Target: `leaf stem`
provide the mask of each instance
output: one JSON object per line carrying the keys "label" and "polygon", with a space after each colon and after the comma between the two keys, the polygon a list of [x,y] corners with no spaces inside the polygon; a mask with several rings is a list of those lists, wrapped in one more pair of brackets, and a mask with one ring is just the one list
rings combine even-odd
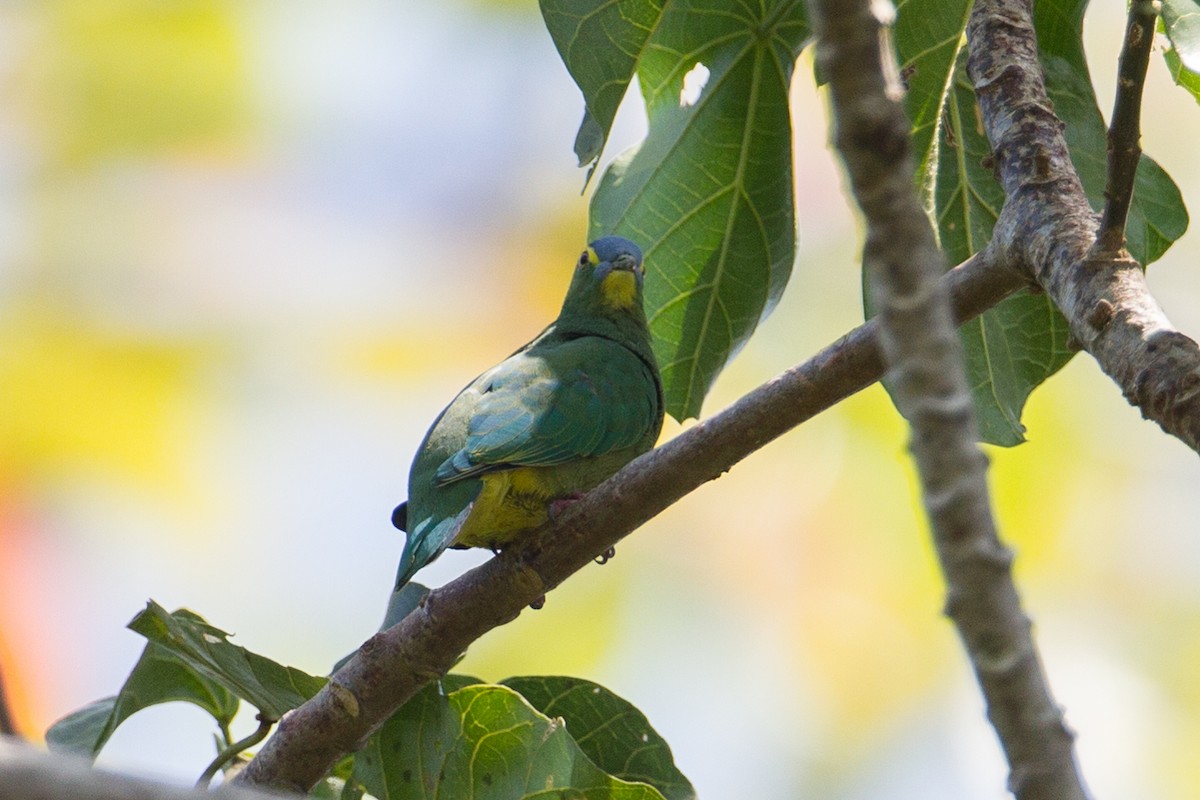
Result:
{"label": "leaf stem", "polygon": [[1124,248],[1126,226],[1140,155],[1140,118],[1142,97],[1159,5],[1155,0],[1132,0],[1129,5],[1127,25],[1118,67],[1117,87],[1112,118],[1107,136],[1107,176],[1105,192],[1106,201],[1096,245],[1100,252],[1114,254]]}
{"label": "leaf stem", "polygon": [[[196,782],[196,788],[206,788],[217,773],[240,753],[264,740],[277,721],[260,713],[255,717],[259,722],[258,728],[252,733],[240,740],[226,746],[207,767]],[[228,742],[230,735],[226,726],[223,732]]]}

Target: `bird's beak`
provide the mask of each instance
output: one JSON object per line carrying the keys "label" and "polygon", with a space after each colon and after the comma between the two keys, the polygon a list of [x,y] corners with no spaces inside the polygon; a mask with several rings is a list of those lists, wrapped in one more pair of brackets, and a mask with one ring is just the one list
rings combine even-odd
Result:
{"label": "bird's beak", "polygon": [[633,256],[626,254],[621,254],[610,262],[613,269],[637,272],[639,266],[636,260]]}

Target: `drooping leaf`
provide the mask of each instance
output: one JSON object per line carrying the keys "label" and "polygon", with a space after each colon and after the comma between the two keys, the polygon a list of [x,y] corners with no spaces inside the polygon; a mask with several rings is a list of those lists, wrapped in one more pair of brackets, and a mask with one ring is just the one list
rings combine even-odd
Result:
{"label": "drooping leaf", "polygon": [[942,120],[944,107],[959,53],[965,46],[964,32],[971,3],[967,0],[903,0],[897,4],[897,16],[893,36],[905,88],[904,107],[911,124],[911,143],[915,156],[918,186],[927,186],[933,177],[932,159],[936,158],[938,141],[936,137]]}
{"label": "drooping leaf", "polygon": [[264,715],[276,719],[313,696],[325,684],[325,678],[312,676],[292,667],[287,667],[229,642],[229,634],[208,624],[203,618],[186,609],[170,613],[151,600],[145,609],[129,623],[130,628],[168,651],[197,675],[222,687],[253,705]]}
{"label": "drooping leaf", "polygon": [[679,419],[697,416],[711,383],[778,300],[790,276],[795,244],[791,141],[788,90],[794,62],[808,34],[804,3],[797,0],[676,0],[667,5],[638,62],[637,72],[651,127],[643,143],[619,157],[604,174],[591,203],[590,234],[617,233],[638,242],[646,252],[646,302],[657,358],[663,374],[668,412]]}
{"label": "drooping leaf", "polygon": [[[356,757],[354,778],[379,800],[422,800],[435,797],[470,797],[479,800],[550,800],[554,798],[587,798],[591,800],[663,800],[663,796],[649,785],[622,781],[603,772],[586,757],[560,719],[550,719],[536,710],[511,688],[477,683],[444,693],[435,684],[422,690],[375,733]],[[449,675],[445,683],[447,690],[455,683]]]}
{"label": "drooping leaf", "polygon": [[676,767],[669,746],[650,725],[646,718],[636,707],[598,684],[577,678],[529,676],[506,679],[500,683],[515,690],[539,712],[548,717],[560,717],[565,720],[568,732],[592,762],[607,773],[623,780],[647,783],[659,790],[667,800],[693,800],[695,792],[689,781]]}
{"label": "drooping leaf", "polygon": [[585,113],[574,145],[580,166],[591,165],[593,170],[600,157],[619,105],[634,74],[638,60],[662,13],[663,0],[539,0],[545,24],[568,70],[584,95]]}
{"label": "drooping leaf", "polygon": [[71,752],[94,759],[119,725],[136,712],[154,705],[175,701],[189,702],[208,712],[223,727],[228,726],[238,709],[238,698],[219,683],[198,674],[164,647],[151,642],[147,646],[117,695],[94,702],[58,721],[47,731],[46,740],[52,750]]}
{"label": "drooping leaf", "polygon": [[1163,52],[1173,79],[1200,101],[1200,0],[1163,0],[1160,26],[1170,40],[1170,47]]}

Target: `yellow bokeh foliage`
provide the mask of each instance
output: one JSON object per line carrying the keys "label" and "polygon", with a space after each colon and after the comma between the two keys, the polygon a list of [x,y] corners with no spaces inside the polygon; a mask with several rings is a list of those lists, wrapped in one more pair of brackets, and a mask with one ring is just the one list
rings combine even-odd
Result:
{"label": "yellow bokeh foliage", "polygon": [[217,0],[176,0],[166,3],[149,0],[53,0],[41,8],[36,47],[30,49],[34,118],[40,122],[38,140],[50,164],[77,166],[116,156],[212,143],[236,131],[247,115],[244,56],[229,6]]}

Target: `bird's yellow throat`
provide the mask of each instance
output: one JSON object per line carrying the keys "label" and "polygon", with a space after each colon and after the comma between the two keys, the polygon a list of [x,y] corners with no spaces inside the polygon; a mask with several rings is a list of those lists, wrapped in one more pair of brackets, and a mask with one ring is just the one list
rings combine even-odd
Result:
{"label": "bird's yellow throat", "polygon": [[631,307],[636,300],[637,288],[637,278],[633,272],[626,270],[614,270],[604,277],[601,286],[604,300],[610,307],[622,309]]}

